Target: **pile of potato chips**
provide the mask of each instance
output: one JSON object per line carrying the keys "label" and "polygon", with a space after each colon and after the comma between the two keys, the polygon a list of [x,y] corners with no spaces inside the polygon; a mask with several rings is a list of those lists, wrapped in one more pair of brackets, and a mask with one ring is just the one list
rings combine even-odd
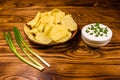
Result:
{"label": "pile of potato chips", "polygon": [[32,19],[32,20],[28,22],[26,26],[24,26],[24,30],[28,37],[32,40],[39,43],[44,44],[49,44],[54,42],[55,43],[59,43],[64,42],[70,39],[72,35],[72,32],[76,30],[77,29],[77,25],[75,21],[73,19],[71,15],[69,14],[66,15],[65,13],[58,9],[55,9],[51,10],[52,11],[42,13],[38,12],[34,19]]}

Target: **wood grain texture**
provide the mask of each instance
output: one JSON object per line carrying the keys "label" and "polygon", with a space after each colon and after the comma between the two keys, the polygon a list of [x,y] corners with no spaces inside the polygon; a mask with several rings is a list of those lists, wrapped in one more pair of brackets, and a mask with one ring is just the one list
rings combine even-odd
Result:
{"label": "wood grain texture", "polygon": [[[120,28],[120,1],[118,0],[0,0],[0,80],[120,80]],[[72,14],[72,15],[74,19],[77,23],[79,28],[78,32],[74,38],[68,42],[59,45],[53,46],[47,46],[49,47],[37,45],[28,41],[23,31],[23,27],[26,22],[33,18],[38,11],[42,12],[51,10],[54,8],[58,8],[67,13]],[[9,31],[13,34],[13,30],[12,30],[14,26],[18,27],[20,30],[25,40],[28,44],[32,50],[33,50],[41,56],[49,63],[50,63],[52,67],[50,68],[45,67],[46,69],[42,72],[39,71],[29,66],[18,59],[10,50],[4,38],[3,33]],[[105,46],[97,49],[91,48],[86,45],[81,38],[81,28],[87,24],[95,22],[99,22],[104,24],[108,26],[112,29],[113,33],[113,36],[111,42]],[[14,43],[17,49],[20,53],[20,54],[26,58],[25,56],[18,46],[15,40],[14,36],[12,36],[13,40]]]}

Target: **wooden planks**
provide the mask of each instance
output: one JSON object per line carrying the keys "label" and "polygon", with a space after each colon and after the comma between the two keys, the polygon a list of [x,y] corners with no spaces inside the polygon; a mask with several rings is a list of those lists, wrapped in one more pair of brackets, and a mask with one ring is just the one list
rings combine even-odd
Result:
{"label": "wooden planks", "polygon": [[[0,0],[0,80],[119,80],[120,78],[120,36],[119,38],[120,34],[119,35],[120,29],[120,8],[119,1],[117,0],[86,0],[87,1],[81,0],[63,0],[65,1],[59,0],[57,1],[53,0],[47,1],[49,0],[24,0],[26,1],[20,0],[16,0],[8,1]],[[79,30],[76,36],[70,41],[64,44],[53,46],[47,46],[49,47],[37,45],[28,41],[23,31],[23,27],[25,23],[33,18],[38,11],[42,12],[47,11],[52,9],[54,8],[58,8],[67,13],[70,13],[78,24]],[[25,40],[28,44],[32,50],[33,50],[41,56],[49,63],[53,66],[50,68],[47,68],[45,65],[46,69],[42,72],[41,72],[25,64],[16,57],[10,50],[4,38],[3,33],[4,32],[10,31],[12,34],[13,41],[18,51],[21,55],[27,59],[25,55],[20,49],[17,44],[14,37],[13,30],[12,30],[14,26],[17,26],[20,30]],[[91,48],[86,45],[81,38],[81,28],[87,24],[92,23],[94,22],[99,22],[104,24],[108,26],[112,29],[113,33],[113,36],[111,42],[107,45],[103,47],[97,49]]]}

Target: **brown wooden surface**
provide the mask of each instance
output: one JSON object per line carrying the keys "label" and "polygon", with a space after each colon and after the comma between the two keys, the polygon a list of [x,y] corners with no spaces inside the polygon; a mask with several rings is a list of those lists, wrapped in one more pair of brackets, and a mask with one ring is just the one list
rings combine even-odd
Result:
{"label": "brown wooden surface", "polygon": [[[120,80],[120,7],[119,3],[120,4],[119,0],[57,0],[5,0],[0,0],[0,80]],[[78,24],[79,30],[76,36],[70,41],[64,44],[54,46],[50,46],[48,47],[35,45],[34,43],[30,43],[27,39],[23,31],[23,25],[32,18],[33,18],[38,11],[42,12],[50,10],[54,9],[52,8],[58,8],[67,13],[70,13]],[[36,52],[41,56],[49,63],[51,64],[51,68],[47,68],[42,72],[39,71],[29,66],[18,59],[10,50],[3,36],[3,32],[8,31],[13,32],[12,30],[14,26],[18,27],[20,29],[23,36],[26,42],[28,43],[32,50]],[[94,22],[99,22],[104,24],[108,26],[112,29],[113,33],[113,36],[111,42],[107,45],[98,49],[94,49],[89,47],[85,44],[81,38],[81,28],[85,25]],[[14,34],[13,36],[13,40],[16,45],[17,50],[21,53],[22,56],[25,56],[17,45],[14,38]]]}

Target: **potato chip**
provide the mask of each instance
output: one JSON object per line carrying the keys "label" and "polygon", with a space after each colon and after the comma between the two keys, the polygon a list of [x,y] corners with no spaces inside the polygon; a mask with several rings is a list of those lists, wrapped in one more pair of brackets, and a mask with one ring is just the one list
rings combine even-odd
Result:
{"label": "potato chip", "polygon": [[30,33],[30,28],[29,27],[25,25],[24,28],[25,33],[28,35],[28,39],[29,38],[34,41],[35,41],[35,39],[32,33]]}
{"label": "potato chip", "polygon": [[45,12],[43,13],[42,13],[41,17],[46,16],[50,16],[51,14],[51,12]]}
{"label": "potato chip", "polygon": [[49,16],[49,23],[54,23],[55,19],[55,17],[53,16]]}
{"label": "potato chip", "polygon": [[30,28],[29,27],[25,25],[24,27],[24,31],[28,36],[30,33]]}
{"label": "potato chip", "polygon": [[32,34],[29,34],[28,38],[29,38],[34,41],[36,41],[35,38],[36,37]]}
{"label": "potato chip", "polygon": [[44,44],[48,44],[52,42],[52,40],[46,35],[41,32],[37,34],[36,33],[35,40],[38,42]]}
{"label": "potato chip", "polygon": [[50,33],[50,36],[53,41],[56,41],[62,38],[68,33],[68,29],[64,26],[60,25],[54,25],[56,26],[52,27],[52,29]]}
{"label": "potato chip", "polygon": [[40,20],[40,22],[44,24],[53,23],[55,19],[55,17],[54,16],[50,16],[46,15],[47,16],[42,16]]}
{"label": "potato chip", "polygon": [[58,9],[54,9],[51,11],[51,15],[55,17],[55,19],[54,23],[60,23],[63,16],[64,18],[65,14],[65,13]]}
{"label": "potato chip", "polygon": [[33,28],[33,29],[29,31],[34,34],[40,33],[38,32],[40,31],[36,28]]}
{"label": "potato chip", "polygon": [[43,32],[44,28],[44,24],[42,23],[41,22],[37,28],[40,32]]}
{"label": "potato chip", "polygon": [[62,10],[55,8],[57,9],[54,9],[50,11],[51,13],[52,14],[60,12]]}
{"label": "potato chip", "polygon": [[68,40],[69,40],[72,35],[72,33],[70,32],[68,32],[65,37],[64,37],[59,40],[55,42],[59,43],[64,42]]}
{"label": "potato chip", "polygon": [[49,36],[50,33],[52,28],[54,25],[52,24],[47,24],[44,28],[44,34]]}
{"label": "potato chip", "polygon": [[34,19],[33,19],[26,24],[29,25],[33,28],[37,23],[40,17],[41,13],[39,12],[38,12]]}
{"label": "potato chip", "polygon": [[40,20],[40,22],[44,24],[49,23],[49,19],[48,16],[42,16]]}
{"label": "potato chip", "polygon": [[61,21],[62,25],[64,25],[71,31],[73,31],[77,29],[77,24],[76,23],[71,16],[72,15],[67,15],[63,17]]}
{"label": "potato chip", "polygon": [[40,14],[39,19],[35,26],[36,27],[37,27],[41,24],[40,20],[42,16],[43,13],[41,13],[41,16]]}

